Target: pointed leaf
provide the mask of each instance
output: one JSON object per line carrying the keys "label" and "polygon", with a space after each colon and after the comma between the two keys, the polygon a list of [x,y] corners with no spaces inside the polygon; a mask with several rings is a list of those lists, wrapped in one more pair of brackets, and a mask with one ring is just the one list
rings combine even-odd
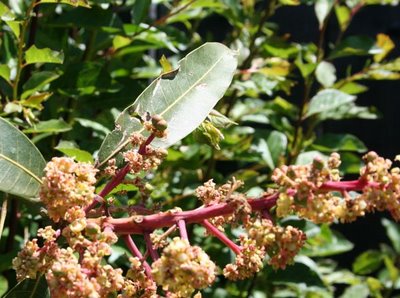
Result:
{"label": "pointed leaf", "polygon": [[157,147],[169,147],[187,135],[202,123],[214,106],[223,95],[230,84],[237,65],[237,61],[234,52],[221,44],[215,43],[207,43],[188,54],[188,55],[179,62],[179,69],[171,76],[162,75],[151,83],[136,100],[133,104],[124,110],[116,120],[117,129],[111,132],[103,142],[98,155],[99,166],[103,165],[125,147],[129,142],[129,135],[134,132],[145,133],[139,120],[130,114],[143,115],[148,112],[152,115],[157,114],[161,115],[168,123],[168,136],[163,139],[157,139],[151,144]]}
{"label": "pointed leaf", "polygon": [[345,104],[353,101],[356,99],[355,96],[349,95],[340,91],[333,89],[326,89],[317,93],[311,100],[309,105],[308,110],[304,117],[306,118],[312,115],[333,110]]}
{"label": "pointed leaf", "polygon": [[64,56],[62,52],[60,52],[54,51],[49,48],[45,48],[41,49],[37,48],[34,44],[25,52],[25,56],[26,64],[43,63],[51,63],[62,64],[63,62]]}
{"label": "pointed leaf", "polygon": [[45,165],[45,161],[38,149],[37,149],[25,135],[3,118],[0,118],[0,176],[0,191],[2,191],[26,198],[31,198],[37,196],[41,182],[41,179]]}

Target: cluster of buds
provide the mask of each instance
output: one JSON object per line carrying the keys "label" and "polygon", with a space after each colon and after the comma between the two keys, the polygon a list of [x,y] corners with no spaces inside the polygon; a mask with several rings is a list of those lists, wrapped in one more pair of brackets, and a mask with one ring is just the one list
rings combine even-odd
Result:
{"label": "cluster of buds", "polygon": [[206,182],[201,186],[196,189],[196,196],[202,201],[205,206],[209,206],[221,203],[226,203],[234,207],[234,212],[228,215],[215,217],[209,220],[222,231],[223,229],[223,224],[234,224],[240,221],[243,222],[247,222],[252,211],[245,195],[235,192],[243,185],[243,181],[237,180],[233,177],[232,181],[230,181],[218,187],[215,184],[212,179]]}
{"label": "cluster of buds", "polygon": [[327,164],[315,158],[313,165],[295,166],[284,166],[275,170],[272,177],[280,188],[280,194],[277,204],[276,212],[279,217],[283,217],[293,214],[306,218],[316,223],[328,223],[338,220],[342,222],[350,222],[369,212],[388,210],[396,220],[400,220],[400,168],[391,168],[392,164],[390,160],[380,157],[374,152],[369,152],[363,158],[365,165],[360,171],[360,179],[353,181],[340,181],[338,170],[340,159],[337,153],[332,154]]}
{"label": "cluster of buds", "polygon": [[93,200],[95,196],[95,188],[96,178],[95,176],[98,170],[88,163],[76,163],[72,158],[62,157],[55,157],[45,166],[45,174],[40,192],[40,199],[48,211],[48,215],[54,222],[58,222],[60,219],[67,220],[70,212],[76,212],[76,208],[83,208],[89,205]]}
{"label": "cluster of buds", "polygon": [[162,117],[162,116],[156,114],[150,117],[147,117],[143,123],[146,130],[155,135],[156,137],[161,138],[165,137],[167,132],[166,130],[167,128],[167,123]]}
{"label": "cluster of buds", "polygon": [[268,256],[268,262],[274,269],[285,269],[287,265],[292,263],[294,258],[305,243],[306,237],[302,231],[291,226],[283,227],[274,225],[270,219],[260,219],[256,218],[249,221],[244,227],[247,231],[247,235],[240,235],[241,252],[236,256],[235,264],[228,264],[224,270],[224,275],[228,278],[233,280],[250,278],[255,273],[259,271],[263,268],[263,259]]}
{"label": "cluster of buds", "polygon": [[[40,247],[37,239],[27,242],[24,248],[13,261],[13,266],[17,273],[17,279],[22,280],[26,278],[35,278],[40,274],[44,274],[49,286],[51,297],[106,297],[110,295],[114,295],[124,290],[125,280],[122,274],[122,269],[115,269],[107,264],[103,264],[103,257],[111,254],[111,249],[110,245],[117,241],[116,235],[110,230],[106,228],[102,231],[99,226],[92,223],[88,224],[84,221],[78,219],[79,223],[74,222],[67,226],[61,233],[71,245],[66,248],[61,248],[57,242],[60,232],[54,230],[49,226],[44,229],[39,229],[38,236],[44,239],[44,244]],[[79,251],[79,258],[74,254]]]}
{"label": "cluster of buds", "polygon": [[[130,171],[132,174],[136,174],[142,171],[148,171],[157,168],[160,164],[167,154],[166,150],[162,148],[155,148],[150,145],[145,145],[146,139],[142,135],[135,133],[131,135],[131,144],[134,148],[123,153],[123,157],[130,167]],[[141,148],[145,148],[143,153],[141,152]]]}
{"label": "cluster of buds", "polygon": [[186,240],[177,237],[172,240],[168,246],[164,248],[162,256],[152,264],[152,272],[157,283],[157,284],[162,285],[165,291],[171,291],[174,295],[174,297],[190,297],[193,292],[197,289],[202,289],[211,285],[215,279],[216,265],[212,262],[207,254],[198,246],[191,246],[187,240]]}

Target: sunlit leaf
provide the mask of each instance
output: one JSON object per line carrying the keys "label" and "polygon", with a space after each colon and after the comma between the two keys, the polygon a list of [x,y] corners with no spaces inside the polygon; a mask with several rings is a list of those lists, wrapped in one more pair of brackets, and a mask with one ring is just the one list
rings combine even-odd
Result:
{"label": "sunlit leaf", "polygon": [[309,104],[308,109],[304,117],[305,118],[317,114],[333,110],[344,104],[352,102],[356,99],[356,97],[342,92],[334,89],[326,89],[319,92],[311,99]]}
{"label": "sunlit leaf", "polygon": [[26,51],[25,52],[25,58],[26,64],[43,63],[51,63],[62,64],[64,59],[64,56],[62,52],[60,52],[54,51],[49,48],[44,48],[40,49],[38,48],[34,45],[33,45]]}
{"label": "sunlit leaf", "polygon": [[40,3],[59,3],[71,5],[76,7],[80,6],[83,7],[90,8],[89,2],[85,0],[40,0],[39,4]]}
{"label": "sunlit leaf", "polygon": [[157,114],[161,115],[168,123],[168,136],[163,139],[156,140],[152,143],[158,147],[168,147],[183,138],[197,127],[202,122],[222,96],[231,82],[237,64],[234,52],[219,43],[207,43],[187,55],[179,64],[179,70],[174,78],[166,78],[160,77],[151,83],[136,100],[134,104],[125,109],[118,118],[116,123],[119,127],[106,137],[100,149],[98,162],[100,167],[125,147],[129,142],[129,135],[133,132],[146,133],[137,117],[130,116],[132,112],[143,116],[147,112],[152,115]]}
{"label": "sunlit leaf", "polygon": [[93,163],[93,159],[92,155],[88,152],[80,149],[72,142],[68,141],[62,141],[54,148],[57,150],[63,153],[67,156],[72,157],[77,161],[82,162],[86,162]]}
{"label": "sunlit leaf", "polygon": [[317,66],[315,74],[317,79],[319,83],[325,87],[325,88],[330,87],[335,83],[336,79],[336,70],[335,66],[331,63],[325,61],[321,61]]}
{"label": "sunlit leaf", "polygon": [[323,24],[324,23],[326,18],[330,12],[333,6],[334,2],[333,0],[316,0],[315,3],[315,12],[320,25],[320,28],[322,28]]}
{"label": "sunlit leaf", "polygon": [[2,174],[0,177],[0,190],[9,193],[25,198],[31,198],[37,196],[41,182],[45,162],[40,152],[25,135],[7,121],[2,118],[0,118],[0,148],[0,171]]}
{"label": "sunlit leaf", "polygon": [[382,52],[377,54],[373,57],[375,62],[379,62],[383,60],[395,47],[395,45],[393,41],[391,40],[389,36],[381,33],[377,35],[377,39],[376,44],[378,47],[382,49]]}

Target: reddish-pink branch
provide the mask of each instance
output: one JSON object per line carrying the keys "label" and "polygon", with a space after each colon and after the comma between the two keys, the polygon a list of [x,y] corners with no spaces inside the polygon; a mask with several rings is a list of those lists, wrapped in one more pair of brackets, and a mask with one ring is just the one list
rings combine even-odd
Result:
{"label": "reddish-pink branch", "polygon": [[150,278],[152,278],[151,268],[149,264],[146,261],[138,248],[134,242],[130,235],[124,235],[123,238],[127,246],[133,255],[139,259],[142,263],[145,270],[146,275]]}
{"label": "reddish-pink branch", "polygon": [[[159,212],[161,213],[142,216],[139,222],[136,217],[122,218],[109,218],[105,219],[107,224],[111,225],[116,233],[121,234],[141,234],[150,233],[157,229],[166,227],[170,227],[177,223],[179,220],[183,220],[186,224],[197,223],[201,223],[205,220],[219,216],[229,215],[235,211],[235,206],[228,203],[220,203],[215,205],[205,206],[192,210],[179,212]],[[333,191],[361,191],[366,187],[379,188],[382,186],[378,183],[361,179],[352,181],[332,181],[324,183],[317,191]],[[279,190],[275,193],[256,199],[251,198],[247,200],[253,211],[257,211],[262,212],[270,209],[275,205],[279,195]],[[285,191],[295,195],[296,190],[290,189]],[[93,219],[94,221],[99,220]]]}
{"label": "reddish-pink branch", "polygon": [[160,258],[159,257],[157,250],[154,249],[152,241],[150,235],[150,233],[144,233],[145,242],[146,244],[147,250],[151,257],[153,261],[154,261]]}
{"label": "reddish-pink branch", "polygon": [[[137,221],[137,217],[121,218],[106,218],[105,220],[106,224],[113,226],[114,230],[117,234],[140,234],[149,233],[157,229],[165,227],[169,227],[177,223],[180,219],[185,221],[186,224],[195,223],[200,223],[206,219],[230,214],[234,212],[236,208],[232,205],[227,203],[221,203],[213,205],[199,208],[192,210],[173,213],[174,212],[167,212],[144,216],[141,218],[140,222]],[[279,195],[279,193],[274,193],[276,194],[266,196],[259,199],[249,199],[248,201],[253,211],[258,211],[266,209],[269,209],[274,206]],[[92,219],[95,221],[98,219]]]}
{"label": "reddish-pink branch", "polygon": [[179,219],[177,222],[177,224],[179,228],[180,235],[182,239],[189,241],[188,232],[187,234],[186,224],[184,220],[183,219]]}
{"label": "reddish-pink branch", "polygon": [[219,230],[208,221],[207,220],[203,220],[201,223],[207,230],[208,232],[216,237],[228,247],[236,254],[240,254],[241,250],[239,246],[237,245],[231,240],[222,232]]}

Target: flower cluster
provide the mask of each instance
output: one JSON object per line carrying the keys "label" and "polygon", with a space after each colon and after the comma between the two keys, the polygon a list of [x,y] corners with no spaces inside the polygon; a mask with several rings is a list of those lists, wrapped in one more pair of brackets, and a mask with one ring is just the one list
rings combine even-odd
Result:
{"label": "flower cluster", "polygon": [[[111,254],[111,249],[110,245],[117,241],[117,237],[111,230],[106,228],[102,231],[98,225],[91,223],[86,223],[86,219],[78,219],[62,230],[62,235],[66,238],[70,245],[69,247],[65,248],[60,247],[56,241],[60,234],[49,227],[39,230],[38,236],[45,240],[42,248],[38,244],[38,238],[28,242],[23,249],[13,261],[13,266],[17,273],[17,277],[20,281],[26,278],[36,278],[39,273],[44,274],[46,278],[52,297],[106,297],[109,295],[113,295],[123,290],[126,285],[125,280],[122,274],[122,269],[115,269],[107,264],[103,264],[103,257]],[[79,251],[79,258],[74,254]]]}
{"label": "flower cluster", "polygon": [[223,230],[222,225],[227,224],[233,224],[239,221],[246,222],[248,219],[252,210],[248,202],[246,197],[242,194],[234,192],[243,185],[243,182],[234,178],[232,180],[216,188],[216,184],[215,184],[212,179],[206,182],[201,186],[196,189],[196,196],[202,201],[205,206],[208,206],[220,203],[226,203],[234,207],[235,211],[231,214],[226,216],[220,216],[209,220],[221,230]]}
{"label": "flower cluster", "polygon": [[164,248],[161,258],[156,261],[152,264],[154,278],[158,285],[162,285],[164,290],[172,292],[177,297],[188,297],[197,289],[202,289],[207,287],[213,283],[215,278],[216,265],[212,262],[207,254],[198,246],[191,246],[188,241],[175,237],[168,246]]}
{"label": "flower cluster", "polygon": [[[378,156],[375,152],[370,152],[363,157],[365,164],[360,171],[360,178],[355,181],[342,182],[338,173],[340,162],[339,155],[335,153],[331,155],[327,165],[316,158],[312,165],[296,166],[284,166],[274,171],[272,178],[280,187],[280,194],[277,204],[277,216],[283,217],[293,213],[317,223],[332,222],[337,219],[342,222],[352,222],[358,217],[363,216],[368,212],[388,210],[396,220],[400,219],[400,204],[399,200],[400,194],[400,168],[391,168],[391,161]],[[361,195],[353,191],[362,191]]]}
{"label": "flower cluster", "polygon": [[142,171],[148,171],[157,168],[160,164],[167,154],[166,150],[162,148],[155,148],[149,145],[146,145],[145,152],[140,152],[140,149],[146,141],[144,137],[140,134],[134,133],[131,137],[131,143],[134,148],[127,151],[123,153],[123,157],[125,161],[129,164],[131,173],[136,174]]}
{"label": "flower cluster", "polygon": [[264,257],[268,256],[268,262],[274,269],[285,269],[287,265],[291,263],[300,249],[304,244],[306,237],[302,231],[290,226],[285,227],[275,226],[269,219],[252,219],[244,226],[247,231],[247,235],[240,235],[241,252],[237,256],[234,264],[228,264],[224,269],[224,275],[228,278],[233,280],[250,278],[255,273],[262,269]]}
{"label": "flower cluster", "polygon": [[62,157],[59,158],[55,157],[45,166],[45,174],[40,192],[40,198],[48,211],[48,215],[53,221],[57,222],[61,219],[65,220],[69,217],[68,213],[77,208],[82,208],[88,206],[93,200],[95,196],[94,192],[95,188],[94,185],[96,181],[95,177],[97,170],[91,164],[85,163],[76,163],[72,158]]}

